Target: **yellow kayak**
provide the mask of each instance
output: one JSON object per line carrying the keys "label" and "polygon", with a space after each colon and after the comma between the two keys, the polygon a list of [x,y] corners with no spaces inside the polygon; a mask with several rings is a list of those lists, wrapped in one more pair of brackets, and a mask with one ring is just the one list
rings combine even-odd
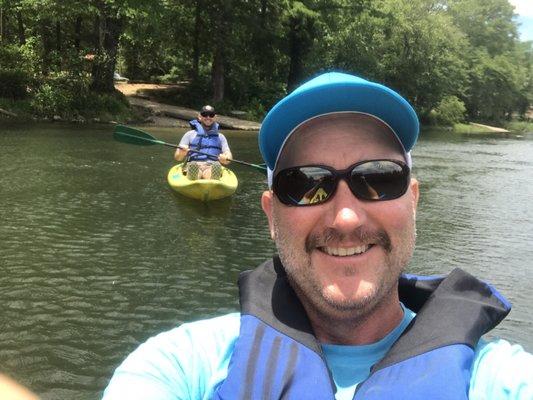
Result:
{"label": "yellow kayak", "polygon": [[177,192],[187,197],[203,201],[215,200],[231,196],[237,190],[238,182],[236,175],[228,168],[222,167],[222,176],[220,180],[207,179],[189,180],[182,172],[183,164],[178,164],[170,169],[167,178],[169,185]]}

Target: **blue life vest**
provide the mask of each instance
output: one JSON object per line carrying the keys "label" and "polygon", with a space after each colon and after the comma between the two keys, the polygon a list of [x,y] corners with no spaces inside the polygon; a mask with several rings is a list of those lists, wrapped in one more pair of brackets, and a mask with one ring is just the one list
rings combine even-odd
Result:
{"label": "blue life vest", "polygon": [[[353,399],[422,400],[452,400],[467,399],[475,346],[482,335],[497,325],[510,312],[510,304],[494,289],[460,269],[455,269],[446,277],[420,277],[412,275],[402,275],[399,284],[400,299],[405,306],[417,313],[415,318],[381,361],[372,367],[369,377],[358,385]],[[229,365],[228,375],[215,392],[213,399],[249,399],[334,400],[336,388],[304,308],[290,285],[280,259],[276,257],[254,270],[243,272],[239,278],[241,313],[241,328]]]}
{"label": "blue life vest", "polygon": [[193,152],[189,153],[187,161],[202,161],[211,160],[216,161],[222,150],[221,142],[218,131],[219,124],[215,122],[207,132],[198,120],[194,119],[189,122],[190,126],[196,130],[196,136],[191,142],[189,147],[192,149],[198,150],[213,156],[211,157]]}

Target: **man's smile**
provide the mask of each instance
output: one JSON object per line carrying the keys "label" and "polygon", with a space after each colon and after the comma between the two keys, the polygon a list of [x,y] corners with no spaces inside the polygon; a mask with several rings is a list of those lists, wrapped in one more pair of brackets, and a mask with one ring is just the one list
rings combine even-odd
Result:
{"label": "man's smile", "polygon": [[338,256],[343,257],[364,254],[372,245],[365,245],[353,247],[332,247],[326,246],[322,247],[318,247],[318,250],[332,256]]}

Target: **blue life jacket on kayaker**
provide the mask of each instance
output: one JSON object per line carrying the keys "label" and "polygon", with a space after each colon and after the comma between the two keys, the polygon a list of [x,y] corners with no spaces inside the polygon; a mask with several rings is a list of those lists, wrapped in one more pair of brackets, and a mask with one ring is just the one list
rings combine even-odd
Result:
{"label": "blue life jacket on kayaker", "polygon": [[198,120],[194,119],[194,120],[189,121],[190,126],[198,132],[192,141],[189,146],[192,149],[198,150],[213,156],[211,157],[193,152],[189,153],[187,161],[204,161],[211,160],[216,161],[222,150],[221,142],[218,131],[219,124],[215,122],[207,132]]}
{"label": "blue life jacket on kayaker", "polygon": [[[400,299],[405,306],[418,314],[381,361],[372,367],[369,377],[357,386],[354,399],[420,400],[435,399],[467,399],[475,347],[481,336],[499,323],[510,311],[510,304],[494,289],[460,269],[455,269],[446,277],[421,277],[402,274],[399,284]],[[280,259],[276,257],[255,270],[242,273],[239,280],[241,311],[241,328],[229,365],[228,375],[215,392],[213,399],[255,399],[334,400],[336,387],[304,308],[289,283]]]}

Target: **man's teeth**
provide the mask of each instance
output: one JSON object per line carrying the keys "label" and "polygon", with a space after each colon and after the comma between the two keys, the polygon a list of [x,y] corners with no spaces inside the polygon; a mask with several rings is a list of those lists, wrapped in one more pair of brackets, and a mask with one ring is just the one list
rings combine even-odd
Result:
{"label": "man's teeth", "polygon": [[367,245],[363,245],[365,246],[351,247],[346,248],[344,247],[340,248],[330,247],[323,247],[322,249],[328,254],[334,256],[350,256],[363,253],[368,250],[368,248],[371,246]]}

